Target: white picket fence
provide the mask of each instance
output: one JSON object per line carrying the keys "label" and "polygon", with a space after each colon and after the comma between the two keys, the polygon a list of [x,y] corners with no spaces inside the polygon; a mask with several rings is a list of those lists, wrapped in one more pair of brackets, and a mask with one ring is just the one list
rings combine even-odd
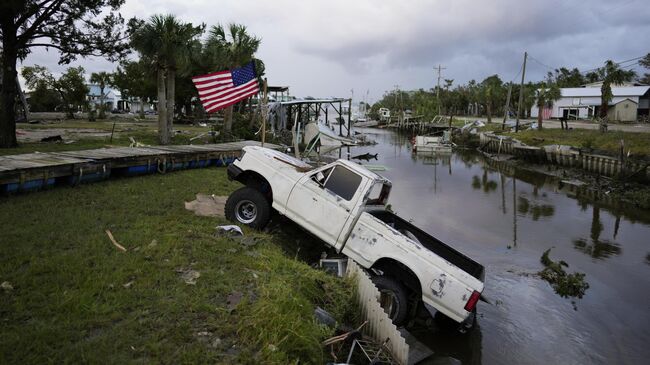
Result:
{"label": "white picket fence", "polygon": [[353,260],[349,259],[347,266],[347,275],[356,278],[358,288],[357,299],[360,306],[362,317],[369,322],[363,327],[362,332],[381,344],[389,338],[387,345],[392,355],[394,360],[400,364],[407,365],[409,356],[409,346],[389,317],[380,306],[379,301],[380,293],[373,283],[370,278]]}

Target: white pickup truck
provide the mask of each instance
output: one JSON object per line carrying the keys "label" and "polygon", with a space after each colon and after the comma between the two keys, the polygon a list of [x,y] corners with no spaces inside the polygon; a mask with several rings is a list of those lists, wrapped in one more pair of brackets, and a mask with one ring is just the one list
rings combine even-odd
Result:
{"label": "white pickup truck", "polygon": [[277,151],[254,146],[244,147],[243,155],[228,167],[228,177],[246,185],[231,194],[226,203],[225,211],[227,219],[260,229],[270,220],[271,208],[284,215],[343,254],[357,262],[370,273],[381,294],[380,302],[395,324],[401,325],[421,300],[432,314],[436,310],[467,327],[483,290],[484,267],[386,209],[386,205],[392,182],[353,162],[341,160],[313,169],[304,162]]}

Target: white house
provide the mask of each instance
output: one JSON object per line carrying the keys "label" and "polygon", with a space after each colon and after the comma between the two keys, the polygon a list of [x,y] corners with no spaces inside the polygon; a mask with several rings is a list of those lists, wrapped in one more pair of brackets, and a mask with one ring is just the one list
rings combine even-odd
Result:
{"label": "white house", "polygon": [[[107,111],[119,110],[120,111],[126,111],[139,112],[141,108],[146,112],[154,109],[153,105],[147,102],[142,103],[138,98],[132,98],[128,100],[123,99],[120,91],[107,86],[104,89],[104,102]],[[88,84],[89,92],[86,99],[96,108],[99,108],[101,101],[101,91],[99,85]]]}
{"label": "white house", "polygon": [[[543,109],[543,118],[547,119],[564,117],[570,119],[588,119],[599,115],[601,100],[601,87],[602,83],[596,83],[577,88],[561,88],[561,98],[553,103],[552,107]],[[634,84],[624,84],[626,85],[613,86],[612,91],[613,97],[609,104],[608,116],[609,120],[624,121],[637,121],[640,117],[648,116],[650,105],[650,86],[634,86]],[[538,115],[538,109],[535,105],[531,110],[531,117],[536,118]]]}

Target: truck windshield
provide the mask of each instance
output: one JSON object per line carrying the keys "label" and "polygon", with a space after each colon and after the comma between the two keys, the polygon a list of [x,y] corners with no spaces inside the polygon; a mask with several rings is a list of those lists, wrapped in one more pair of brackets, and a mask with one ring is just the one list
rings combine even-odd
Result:
{"label": "truck windshield", "polygon": [[370,190],[366,201],[366,205],[385,205],[387,202],[391,187],[390,185],[380,181],[374,184]]}

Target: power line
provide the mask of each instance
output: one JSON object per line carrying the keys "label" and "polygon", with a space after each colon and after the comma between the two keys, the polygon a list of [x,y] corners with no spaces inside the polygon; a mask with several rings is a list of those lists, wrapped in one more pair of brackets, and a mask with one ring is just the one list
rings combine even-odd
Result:
{"label": "power line", "polygon": [[510,81],[510,83],[514,82],[514,81],[521,73],[523,69],[523,63],[520,67],[519,71],[518,72]]}
{"label": "power line", "polygon": [[532,60],[542,66],[547,68],[552,71],[556,70],[556,68],[554,68],[545,64],[533,57],[529,55],[528,58]]}
{"label": "power line", "polygon": [[[629,62],[634,61],[641,59],[645,57],[645,55],[637,57],[627,60],[613,63],[616,65],[620,66],[621,64]],[[598,67],[584,71],[579,71],[584,74],[590,72],[599,70],[603,66],[599,67]],[[634,65],[636,65],[635,63]]]}
{"label": "power line", "polygon": [[[529,54],[528,57],[530,59],[542,66],[547,68],[548,69],[553,71],[560,68],[555,68],[548,65],[544,63],[533,57]],[[642,55],[644,56],[635,57],[627,60],[616,62],[614,62],[615,65],[620,66],[623,64],[630,62],[637,61],[645,57],[647,55]],[[586,74],[586,73],[599,70],[603,66],[599,67],[598,67],[586,70],[580,70],[578,71],[582,74]],[[632,65],[636,66],[638,62]]]}

